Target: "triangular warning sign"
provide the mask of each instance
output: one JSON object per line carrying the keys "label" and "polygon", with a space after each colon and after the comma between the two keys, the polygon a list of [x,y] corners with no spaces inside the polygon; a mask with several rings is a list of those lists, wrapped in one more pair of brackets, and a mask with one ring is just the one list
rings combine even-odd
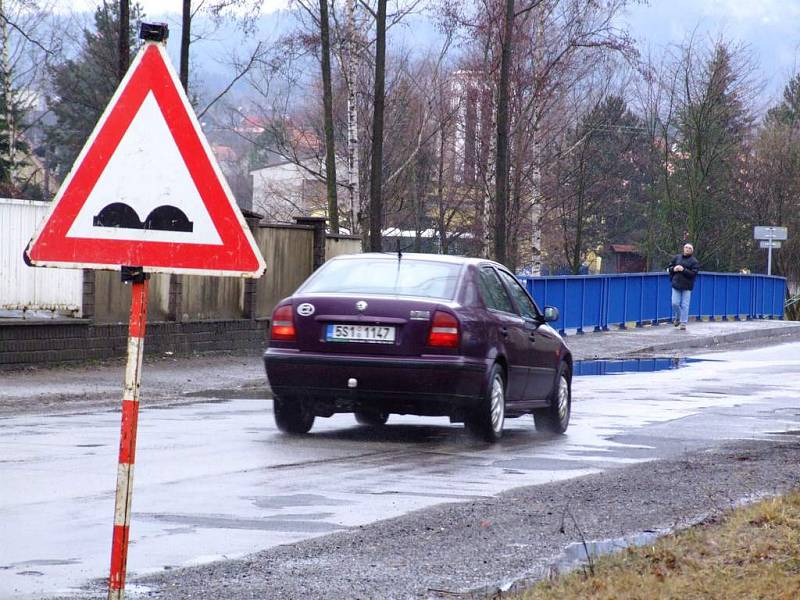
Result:
{"label": "triangular warning sign", "polygon": [[27,261],[37,266],[120,270],[121,266],[143,267],[146,272],[186,273],[259,277],[266,265],[207,143],[162,44],[147,42],[137,55],[54,200],[53,207],[26,251]]}

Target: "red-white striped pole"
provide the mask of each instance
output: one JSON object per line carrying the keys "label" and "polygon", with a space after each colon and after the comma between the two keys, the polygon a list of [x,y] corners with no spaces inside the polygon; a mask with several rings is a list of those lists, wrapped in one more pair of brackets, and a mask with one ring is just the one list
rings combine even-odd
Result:
{"label": "red-white striped pole", "polygon": [[127,360],[123,397],[118,471],[117,478],[110,574],[108,588],[108,600],[123,600],[124,594],[133,484],[133,470],[135,456],[143,350],[146,321],[148,282],[144,273],[139,273],[132,283],[132,299],[130,315]]}

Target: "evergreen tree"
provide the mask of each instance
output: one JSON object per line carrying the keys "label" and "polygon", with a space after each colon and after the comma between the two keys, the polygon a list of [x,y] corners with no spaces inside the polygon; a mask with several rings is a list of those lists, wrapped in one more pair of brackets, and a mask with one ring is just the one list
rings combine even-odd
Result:
{"label": "evergreen tree", "polygon": [[565,258],[572,273],[577,274],[588,253],[610,243],[640,242],[645,226],[645,209],[643,201],[644,169],[642,162],[648,160],[648,147],[641,120],[629,110],[623,98],[613,95],[606,98],[582,117],[576,127],[566,138],[567,146],[571,148],[559,165],[558,190],[560,220]]}
{"label": "evergreen tree", "polygon": [[752,117],[743,100],[748,90],[740,65],[728,46],[722,43],[716,46],[707,60],[693,73],[691,64],[686,64],[687,82],[684,88],[685,96],[678,112],[677,133],[678,151],[675,156],[676,168],[668,219],[679,226],[672,235],[674,248],[680,246],[684,240],[698,244],[698,257],[706,269],[713,270],[739,269],[741,251],[749,239],[749,223],[741,215],[742,188],[740,175],[748,152],[747,146],[752,126]]}
{"label": "evergreen tree", "polygon": [[768,111],[766,121],[767,125],[781,124],[791,126],[797,125],[800,120],[800,74],[796,74],[789,81],[785,87],[783,94],[784,98],[782,102]]}
{"label": "evergreen tree", "polygon": [[[105,2],[94,11],[94,30],[84,29],[82,47],[77,57],[65,61],[51,69],[54,94],[47,102],[55,117],[55,124],[46,129],[46,137],[50,152],[51,166],[61,178],[66,175],[99,119],[120,81],[118,70],[119,60],[119,8],[117,4]],[[135,47],[138,42],[136,25],[143,15],[139,4],[131,6],[130,46]]]}

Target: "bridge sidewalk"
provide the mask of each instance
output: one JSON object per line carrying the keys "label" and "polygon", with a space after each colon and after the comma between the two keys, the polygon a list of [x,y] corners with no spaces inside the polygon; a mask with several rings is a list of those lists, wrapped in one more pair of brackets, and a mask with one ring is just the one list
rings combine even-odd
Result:
{"label": "bridge sidewalk", "polygon": [[565,339],[576,359],[608,358],[661,355],[666,356],[684,356],[723,345],[738,344],[774,344],[800,340],[800,322],[775,320],[752,320],[748,321],[690,321],[685,332],[667,323],[656,326],[630,327],[624,329],[612,328],[608,331],[579,334],[567,332]]}

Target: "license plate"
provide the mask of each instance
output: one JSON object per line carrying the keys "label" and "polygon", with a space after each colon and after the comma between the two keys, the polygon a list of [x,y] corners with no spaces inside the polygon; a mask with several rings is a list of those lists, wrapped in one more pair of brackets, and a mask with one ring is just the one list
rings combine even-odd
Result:
{"label": "license plate", "polygon": [[327,341],[340,342],[392,343],[395,341],[395,327],[391,326],[373,325],[335,324],[327,324],[326,337]]}

